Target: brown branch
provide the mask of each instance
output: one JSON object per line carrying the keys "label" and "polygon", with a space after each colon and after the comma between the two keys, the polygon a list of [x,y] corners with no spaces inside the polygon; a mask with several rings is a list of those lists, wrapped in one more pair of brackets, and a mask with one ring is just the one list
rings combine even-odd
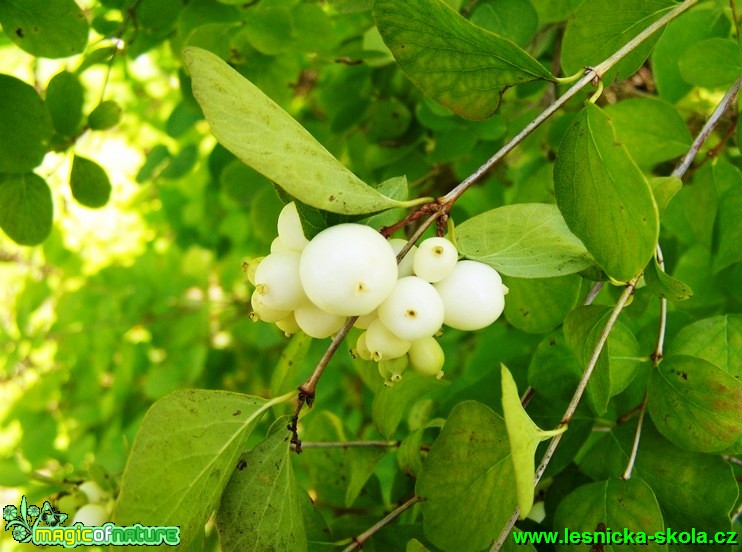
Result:
{"label": "brown branch", "polygon": [[345,552],[351,552],[362,547],[370,538],[384,527],[390,523],[405,511],[422,500],[418,497],[414,496],[409,499],[367,530],[356,537],[354,537],[353,542],[342,551]]}

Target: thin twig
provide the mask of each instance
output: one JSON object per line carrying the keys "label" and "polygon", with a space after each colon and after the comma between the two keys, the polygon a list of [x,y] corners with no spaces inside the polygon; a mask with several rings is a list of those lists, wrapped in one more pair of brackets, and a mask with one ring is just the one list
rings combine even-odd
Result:
{"label": "thin twig", "polygon": [[[658,335],[654,352],[651,356],[655,368],[662,359],[663,353],[667,321],[667,301],[666,297],[660,297],[660,319],[658,329]],[[659,268],[663,273],[665,270],[664,258],[661,247],[657,243],[656,253],[656,257]]]}
{"label": "thin twig", "polygon": [[[565,412],[560,425],[569,423],[585,391],[590,378],[611,331],[634,289],[639,277],[638,275],[628,282],[612,311],[601,334],[570,403]],[[554,454],[563,434],[562,432],[552,439],[535,473],[534,487],[538,484]],[[519,515],[519,511],[517,507],[516,510],[502,530],[498,538],[491,548],[491,552],[498,552],[510,533]]]}
{"label": "thin twig", "polygon": [[593,285],[587,295],[583,303],[584,306],[588,306],[592,304],[602,289],[605,282],[600,281],[593,284]]}
{"label": "thin twig", "polygon": [[376,533],[395,519],[405,511],[422,500],[418,497],[414,496],[405,502],[367,530],[354,538],[352,543],[342,551],[345,552],[350,552],[357,549],[362,548],[365,543]]}
{"label": "thin twig", "polygon": [[646,411],[647,401],[647,397],[645,393],[639,412],[639,418],[637,422],[637,428],[635,434],[631,452],[627,466],[621,479],[628,480],[631,478],[637,455],[639,446],[644,418]]}
{"label": "thin twig", "polygon": [[702,146],[718,124],[722,116],[734,101],[742,85],[742,76],[740,76],[730,88],[716,107],[709,118],[704,125],[691,146],[673,172],[671,176],[682,178],[690,167],[699,151]]}

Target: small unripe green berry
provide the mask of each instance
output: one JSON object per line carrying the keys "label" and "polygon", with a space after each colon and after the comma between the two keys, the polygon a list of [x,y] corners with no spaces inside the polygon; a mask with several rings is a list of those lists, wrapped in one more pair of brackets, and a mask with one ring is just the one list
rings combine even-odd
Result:
{"label": "small unripe green berry", "polygon": [[431,336],[437,332],[443,323],[444,315],[444,307],[440,296],[432,284],[416,276],[408,276],[398,280],[391,293],[378,308],[379,318],[388,329],[404,340],[411,341]]}
{"label": "small unripe green berry", "polygon": [[363,360],[369,361],[373,359],[372,353],[368,348],[366,342],[366,333],[368,332],[363,332],[358,338],[356,342],[356,346],[353,351],[354,355]]}
{"label": "small unripe green berry", "polygon": [[380,374],[385,380],[385,384],[389,386],[401,381],[403,372],[407,369],[409,363],[407,355],[388,360],[381,360],[378,364],[378,370]]}
{"label": "small unripe green berry", "polygon": [[346,318],[342,316],[331,314],[324,311],[309,301],[293,311],[297,323],[303,332],[312,337],[317,339],[321,339],[329,337],[337,333],[342,327],[345,322]]}
{"label": "small unripe green berry", "polygon": [[282,243],[288,250],[292,251],[301,252],[309,242],[304,235],[303,229],[297,208],[295,202],[290,202],[284,206],[279,215],[277,225],[278,235]]}
{"label": "small unripe green berry", "polygon": [[445,361],[445,356],[443,350],[437,340],[433,337],[428,337],[413,342],[408,353],[411,369],[424,375],[433,376],[439,376]]}
{"label": "small unripe green berry", "polygon": [[371,323],[366,333],[366,344],[372,356],[373,360],[377,361],[394,359],[402,356],[406,354],[410,347],[410,342],[399,337],[385,327],[379,319]]}
{"label": "small unripe green berry", "polygon": [[255,275],[258,267],[260,263],[266,257],[262,256],[260,257],[256,257],[247,262],[245,269],[246,274],[249,282],[254,286],[256,285]]}
{"label": "small unripe green berry", "polygon": [[453,271],[458,259],[458,253],[456,247],[447,239],[440,237],[433,237],[425,240],[421,243],[414,255],[413,264],[415,274],[425,280],[432,283],[441,281]]}
{"label": "small unripe green berry", "polygon": [[289,316],[283,319],[276,322],[276,326],[283,331],[286,336],[288,337],[300,331],[300,328],[295,318],[294,313],[290,313]]}

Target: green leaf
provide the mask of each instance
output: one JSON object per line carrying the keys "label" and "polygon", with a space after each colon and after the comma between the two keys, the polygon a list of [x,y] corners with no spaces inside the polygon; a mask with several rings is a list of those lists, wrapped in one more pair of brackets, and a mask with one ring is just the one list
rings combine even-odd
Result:
{"label": "green leaf", "polygon": [[436,546],[446,551],[477,552],[490,544],[512,514],[517,504],[513,467],[510,457],[510,449],[504,420],[485,405],[472,401],[464,401],[457,404],[452,410],[440,434],[432,446],[416,484],[416,494],[425,501],[421,505],[425,536]]}
{"label": "green leaf", "polygon": [[290,45],[290,38],[293,31],[291,14],[287,8],[273,7],[261,7],[250,11],[244,22],[244,26],[238,37],[243,34],[252,46],[258,51],[267,55],[276,55],[286,50]]}
{"label": "green leaf", "polygon": [[272,371],[270,385],[270,392],[272,396],[277,396],[287,392],[298,386],[294,380],[298,371],[307,355],[313,339],[301,331],[293,335],[281,354],[276,368]]}
{"label": "green leaf", "polygon": [[505,275],[522,278],[548,278],[579,272],[592,264],[592,260],[584,245],[570,231],[555,205],[533,203],[509,205],[497,208],[471,218],[456,227],[456,240],[460,253],[465,257],[488,264]]}
{"label": "green leaf", "polygon": [[205,523],[217,506],[247,439],[269,404],[262,398],[221,391],[199,390],[182,390],[173,393],[157,401],[146,414],[133,445],[124,474],[113,518],[120,525],[139,523],[146,525],[176,525],[181,527],[181,545],[186,546],[202,531]]}
{"label": "green leaf", "polygon": [[251,550],[288,550],[307,551],[307,539],[302,510],[302,502],[309,502],[309,497],[299,488],[290,459],[291,450],[286,428],[288,417],[278,419],[267,438],[247,453],[242,454],[222,496],[217,515],[217,524],[222,548],[225,552]]}
{"label": "green leaf", "polygon": [[391,438],[394,434],[402,419],[412,405],[419,400],[448,386],[449,383],[415,373],[408,370],[400,381],[389,387],[382,388],[374,398],[372,405],[372,419],[379,432],[387,438]]}
{"label": "green leaf", "polygon": [[659,163],[677,158],[685,153],[691,145],[692,139],[689,131],[682,117],[676,108],[670,104],[654,98],[635,98],[625,100],[606,106],[605,110],[615,129],[617,137],[624,145],[634,161],[641,167],[650,168]]}
{"label": "green leaf", "polygon": [[607,275],[619,281],[627,281],[641,272],[654,254],[659,232],[659,217],[656,203],[645,177],[632,160],[623,146],[617,141],[609,119],[603,111],[589,102],[576,117],[562,141],[554,167],[554,180],[557,205],[570,229],[584,244]]}
{"label": "green leaf", "polygon": [[524,409],[521,403],[516,384],[510,372],[505,366],[501,364],[502,388],[502,404],[513,464],[516,486],[517,501],[520,512],[520,519],[525,519],[529,513],[533,505],[535,473],[535,457],[536,449],[539,443],[562,433],[567,430],[568,426],[564,425],[554,430],[546,431],[542,430],[533,422]]}
{"label": "green leaf", "polygon": [[[601,351],[587,387],[587,399],[595,414],[601,415],[606,412],[609,398],[624,390],[635,376],[638,365],[638,345],[631,331],[622,322],[616,322],[606,344]],[[611,311],[606,307],[593,305],[579,307],[567,315],[563,329],[567,344],[574,353],[582,372],[586,367],[597,345]]]}
{"label": "green leaf", "polygon": [[649,414],[660,432],[673,443],[684,449],[701,452],[720,452],[731,448],[737,451],[742,443],[742,383],[722,369],[700,358],[682,355],[674,355],[665,358],[658,368],[651,373],[647,389]]}
{"label": "green leaf", "polygon": [[5,175],[5,179],[0,179],[0,227],[12,240],[21,245],[37,245],[44,241],[51,231],[53,216],[53,206],[51,192],[45,180],[33,173],[17,175]]}
{"label": "green leaf", "polygon": [[87,207],[94,208],[98,208],[103,206],[108,202],[111,192],[111,185],[108,177],[104,169],[96,162],[75,154],[73,161],[70,174],[70,185],[73,196],[78,203]]}
{"label": "green leaf", "polygon": [[0,4],[0,23],[10,39],[22,49],[37,57],[56,58],[68,57],[82,52],[87,44],[88,34],[88,23],[84,13],[73,0],[3,0]]}
{"label": "green leaf", "polygon": [[[729,514],[735,504],[738,494],[738,486],[730,465],[719,456],[692,452],[678,448],[663,438],[655,428],[650,420],[645,418],[632,479],[640,478],[648,484],[654,493],[662,509],[665,525],[676,531],[705,531],[709,534],[730,530]],[[621,476],[626,467],[634,439],[636,427],[636,422],[621,424],[596,442],[580,462],[580,469],[595,480]],[[679,551],[687,547],[672,547]]]}
{"label": "green leaf", "polygon": [[567,343],[562,331],[558,330],[543,339],[532,356],[528,372],[528,382],[538,393],[556,401],[568,402],[575,390],[583,371]]}
{"label": "green leaf", "polygon": [[116,102],[112,100],[108,100],[100,103],[88,116],[88,125],[91,130],[107,130],[117,125],[120,120],[122,112],[121,106]]}
{"label": "green leaf", "polygon": [[683,79],[690,84],[701,87],[710,88],[724,87],[729,85],[742,75],[742,62],[740,58],[740,50],[738,45],[734,40],[723,38],[710,38],[695,44],[680,56],[678,61],[679,69]]}
{"label": "green leaf", "polygon": [[[629,480],[612,479],[592,483],[578,487],[560,502],[554,517],[554,530],[562,532],[566,528],[577,533],[596,531],[599,524],[618,533],[624,528],[634,532],[640,531],[648,535],[664,530],[663,516],[656,498],[651,488],[641,479],[635,477]],[[641,542],[640,538],[635,534],[636,543],[642,550],[653,551],[667,551],[667,544],[658,544],[651,541]],[[565,542],[558,550],[573,551],[586,550],[585,544],[569,544]]]}
{"label": "green leaf", "polygon": [[404,3],[393,0],[375,0],[374,17],[381,35],[405,74],[428,96],[465,118],[475,120],[485,119],[499,107],[501,94],[509,87],[538,79],[553,80],[552,75],[534,58],[510,41],[474,25],[440,0],[410,0]]}
{"label": "green leaf", "polygon": [[676,102],[692,90],[692,86],[685,82],[682,77],[678,65],[678,59],[688,48],[693,48],[704,39],[716,36],[726,37],[729,33],[730,21],[722,9],[715,5],[709,3],[699,5],[681,15],[669,24],[652,53],[652,71],[660,97],[668,101]]}
{"label": "green leaf", "polygon": [[742,357],[736,353],[742,349],[742,315],[736,314],[729,314],[700,320],[682,328],[668,346],[666,355],[686,355],[700,358],[716,366],[738,380],[742,378]]}
{"label": "green leaf", "polygon": [[[22,81],[8,75],[0,74],[0,130],[0,173],[13,173],[18,174],[28,172],[41,163],[47,151],[53,131],[52,120],[45,105],[33,87]],[[0,2],[0,9],[4,6]]]}
{"label": "green leaf", "polygon": [[61,71],[52,77],[47,85],[46,96],[46,105],[51,117],[55,129],[61,136],[70,137],[77,135],[81,122],[84,97],[84,89],[77,76],[67,71]]}
{"label": "green leaf", "polygon": [[738,215],[742,210],[742,185],[730,189],[720,197],[716,221],[713,262],[714,270],[718,272],[742,260],[742,248],[740,244],[742,240],[742,221]]}
{"label": "green leaf", "polygon": [[[563,40],[561,59],[563,69],[566,75],[575,74],[586,66],[593,66],[599,64],[632,39],[639,32],[661,17],[663,13],[676,5],[673,0],[594,0],[583,2],[568,21]],[[661,33],[656,33],[646,40],[603,76],[604,81],[609,84],[615,79],[622,80],[634,74],[646,60]]]}
{"label": "green leaf", "polygon": [[654,177],[649,180],[656,203],[658,207],[658,212],[662,215],[665,209],[675,195],[682,189],[683,185],[681,178],[671,176],[665,177]]}
{"label": "green leaf", "polygon": [[503,282],[509,289],[509,293],[506,299],[504,313],[508,322],[517,328],[529,333],[545,333],[559,326],[567,314],[575,306],[580,294],[582,278],[577,275],[568,275],[560,277],[543,279],[519,279],[504,277]]}
{"label": "green leaf", "polygon": [[472,23],[502,37],[510,40],[523,47],[532,39],[538,28],[538,14],[529,0],[486,0],[477,3],[470,17]]}
{"label": "green leaf", "polygon": [[658,296],[673,301],[680,301],[688,299],[694,295],[689,286],[677,279],[670,276],[660,268],[655,258],[645,269],[644,276],[648,289]]}
{"label": "green leaf", "polygon": [[369,213],[393,207],[411,205],[415,202],[400,202],[386,197],[364,183],[337,160],[300,125],[255,86],[215,55],[202,49],[190,47],[183,52],[185,62],[192,76],[194,95],[203,109],[214,134],[221,144],[244,162],[274,181],[291,195],[314,207],[337,213],[350,214]]}

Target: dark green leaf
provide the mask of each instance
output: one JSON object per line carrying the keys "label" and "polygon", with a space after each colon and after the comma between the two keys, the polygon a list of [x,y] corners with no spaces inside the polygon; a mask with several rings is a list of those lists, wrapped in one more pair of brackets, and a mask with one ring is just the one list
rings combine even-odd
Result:
{"label": "dark green leaf", "polygon": [[217,515],[217,524],[222,548],[226,552],[252,550],[257,551],[280,550],[307,551],[307,538],[302,511],[302,502],[309,502],[309,498],[298,486],[290,459],[291,451],[286,426],[289,418],[281,418],[274,424],[272,433],[254,448],[240,457],[222,496]]}
{"label": "dark green leaf", "polygon": [[5,175],[5,179],[0,179],[0,228],[13,240],[21,245],[36,245],[44,241],[51,231],[53,216],[53,206],[51,192],[45,180],[33,173],[14,175]]}
{"label": "dark green leaf", "polygon": [[416,494],[426,501],[422,503],[423,525],[426,537],[436,546],[446,551],[475,552],[489,545],[512,514],[516,505],[516,492],[509,443],[504,420],[485,405],[472,401],[465,401],[456,405],[451,412],[442,431],[432,446],[416,485]]}
{"label": "dark green leaf", "polygon": [[62,71],[52,77],[47,86],[45,101],[55,129],[60,135],[67,137],[75,136],[79,129],[81,123],[84,98],[84,89],[77,76],[67,71]]}
{"label": "dark green leaf", "polygon": [[742,219],[739,215],[742,211],[742,178],[739,185],[730,189],[720,197],[716,221],[715,238],[714,242],[715,248],[713,259],[715,271],[720,271],[742,260],[742,223]]}
{"label": "dark green leaf", "polygon": [[510,205],[494,209],[469,219],[456,227],[456,240],[460,253],[468,258],[489,264],[505,275],[522,278],[549,278],[577,272],[591,265],[592,261],[583,244],[569,230],[555,205],[533,203]]}
{"label": "dark green leaf", "polygon": [[262,92],[218,57],[204,50],[190,47],[184,51],[184,58],[193,79],[194,93],[202,107],[216,137],[224,146],[244,162],[274,181],[291,195],[312,206],[334,212],[348,214],[368,213],[406,204],[386,197],[367,185],[342,165],[300,125]]}
{"label": "dark green leaf", "polygon": [[71,56],[82,52],[87,44],[88,34],[88,23],[84,13],[73,0],[3,0],[0,4],[0,22],[9,38],[24,50],[37,57],[58,58]]}
{"label": "dark green leaf", "polygon": [[[0,139],[0,173],[13,173],[18,174],[28,172],[41,163],[47,151],[53,130],[52,120],[46,107],[33,87],[20,80],[8,75],[0,74]],[[0,10],[4,4],[0,3]]]}
{"label": "dark green leaf", "polygon": [[[554,518],[554,530],[562,531],[567,528],[572,532],[595,532],[599,524],[618,533],[624,528],[634,533],[640,531],[648,535],[664,530],[663,516],[656,498],[651,488],[641,479],[633,478],[629,480],[612,479],[600,481],[579,487],[569,494],[559,505]],[[645,551],[667,551],[667,544],[658,544],[648,540],[642,543],[634,541]],[[586,551],[585,544],[569,544],[565,543],[559,550],[572,551]]]}
{"label": "dark green leaf", "polygon": [[103,206],[108,202],[111,192],[111,185],[108,177],[104,169],[96,162],[75,154],[70,173],[70,185],[73,196],[78,203],[87,207],[94,208],[98,208]]}
{"label": "dark green leaf", "polygon": [[602,269],[611,277],[620,281],[627,281],[642,271],[654,254],[659,232],[659,219],[657,207],[647,181],[621,144],[617,142],[610,121],[603,111],[589,102],[577,116],[564,137],[554,167],[554,181],[557,204],[570,229],[585,245]]}
{"label": "dark green leaf", "polygon": [[731,39],[719,38],[710,38],[694,44],[692,48],[688,48],[679,58],[679,69],[683,79],[693,85],[708,88],[724,87],[729,85],[742,75],[742,62],[740,58],[740,50],[738,44]]}
{"label": "dark green leaf", "polygon": [[670,104],[654,98],[637,98],[624,100],[612,105],[606,106],[605,112],[610,118],[616,132],[617,138],[622,142],[633,159],[640,167],[650,168],[658,163],[676,158],[685,153],[692,143],[691,135],[682,117],[676,108]]}
{"label": "dark green leaf", "polygon": [[107,130],[118,124],[121,118],[122,110],[120,106],[117,102],[111,100],[100,102],[100,104],[88,115],[88,126],[93,130]]}
{"label": "dark green leaf", "polygon": [[689,286],[669,275],[661,269],[656,260],[651,261],[645,270],[644,276],[648,289],[660,297],[673,301],[681,301],[692,297],[693,293]]}
{"label": "dark green leaf", "polygon": [[447,107],[464,118],[478,120],[486,118],[498,108],[501,94],[510,86],[540,79],[551,80],[552,76],[540,63],[523,50],[508,40],[478,27],[465,19],[440,0],[411,0],[403,3],[393,0],[375,0],[374,15],[378,29],[403,71],[424,93]]}
{"label": "dark green leaf", "polygon": [[493,33],[510,40],[521,46],[525,46],[531,39],[538,28],[538,15],[529,0],[486,0],[477,3],[470,18],[473,23]]}
{"label": "dark green leaf", "polygon": [[[566,75],[575,74],[586,66],[594,66],[605,60],[642,30],[661,17],[663,13],[676,5],[673,0],[592,0],[583,2],[568,23],[562,43],[562,66]],[[602,78],[608,83],[616,79],[623,80],[637,71],[645,61],[659,37],[659,33],[655,33],[629,54]]]}
{"label": "dark green leaf", "polygon": [[541,342],[531,358],[528,373],[528,382],[538,393],[556,401],[568,401],[574,393],[583,370],[578,363],[570,347],[566,344],[563,332],[558,330],[548,336]]}
{"label": "dark green leaf", "polygon": [[124,474],[113,518],[118,524],[177,525],[181,528],[181,545],[186,546],[202,531],[205,523],[218,504],[222,493],[236,465],[247,439],[264,412],[267,402],[262,398],[221,391],[185,390],[175,392],[156,402],[147,413],[132,448]]}
{"label": "dark green leaf", "polygon": [[577,275],[568,275],[560,277],[544,279],[519,279],[507,277],[503,278],[503,282],[510,290],[505,302],[505,308],[504,313],[509,323],[521,330],[531,333],[544,333],[550,331],[560,325],[568,312],[575,306],[580,294],[582,278]]}
{"label": "dark green leaf", "polygon": [[289,46],[292,33],[292,18],[288,9],[277,7],[265,7],[251,10],[245,20],[244,28],[241,32],[255,49],[266,55],[276,55],[286,50]]}
{"label": "dark green leaf", "polygon": [[412,372],[408,369],[400,381],[389,387],[382,388],[374,398],[372,406],[372,418],[379,432],[387,438],[392,438],[404,415],[415,402],[428,395],[446,387],[448,383]]}
{"label": "dark green leaf", "polygon": [[295,380],[296,375],[304,360],[308,352],[313,339],[302,332],[299,332],[293,335],[281,354],[278,364],[272,372],[270,386],[270,391],[272,396],[277,396],[287,392],[298,386]]}
{"label": "dark green leaf", "polygon": [[657,370],[652,371],[648,385],[648,410],[659,431],[674,444],[685,449],[700,452],[720,452],[730,448],[737,450],[742,444],[742,382],[718,367],[700,358],[680,355],[666,357]]}

